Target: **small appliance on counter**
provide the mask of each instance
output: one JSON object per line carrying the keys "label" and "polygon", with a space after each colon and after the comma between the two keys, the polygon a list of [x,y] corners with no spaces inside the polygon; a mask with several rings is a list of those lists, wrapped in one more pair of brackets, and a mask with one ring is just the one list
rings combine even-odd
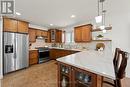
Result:
{"label": "small appliance on counter", "polygon": [[46,62],[50,60],[49,55],[49,48],[47,47],[39,47],[35,48],[38,49],[38,56],[39,60],[38,58],[38,63],[42,63]]}

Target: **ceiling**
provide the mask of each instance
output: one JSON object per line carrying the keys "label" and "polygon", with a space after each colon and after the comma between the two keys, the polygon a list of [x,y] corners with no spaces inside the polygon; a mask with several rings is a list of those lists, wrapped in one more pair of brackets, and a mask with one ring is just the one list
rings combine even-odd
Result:
{"label": "ceiling", "polygon": [[[16,12],[18,12],[22,14],[23,15],[17,16],[17,17],[21,19],[26,20],[33,24],[34,24],[51,28],[54,27],[64,27],[76,24],[84,21],[88,21],[94,18],[97,14],[97,0],[15,0],[16,4]],[[76,15],[76,17],[74,18],[69,17],[72,15]],[[50,26],[50,24],[54,24],[54,26]]]}

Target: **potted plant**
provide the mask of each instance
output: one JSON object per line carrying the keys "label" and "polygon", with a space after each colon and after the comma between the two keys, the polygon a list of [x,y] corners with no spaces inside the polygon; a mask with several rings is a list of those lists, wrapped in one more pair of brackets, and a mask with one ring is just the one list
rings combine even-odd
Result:
{"label": "potted plant", "polygon": [[97,37],[97,39],[102,39],[103,37],[103,35],[99,34]]}

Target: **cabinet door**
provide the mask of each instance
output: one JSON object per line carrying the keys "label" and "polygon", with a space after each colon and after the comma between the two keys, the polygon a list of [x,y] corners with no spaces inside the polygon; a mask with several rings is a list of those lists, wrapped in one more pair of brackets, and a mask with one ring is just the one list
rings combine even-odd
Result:
{"label": "cabinet door", "polygon": [[54,49],[50,49],[50,54],[49,55],[51,59],[55,60],[57,58],[56,53],[57,51]]}
{"label": "cabinet door", "polygon": [[4,26],[4,31],[9,32],[17,32],[17,20],[6,18],[3,19],[3,25],[4,23],[3,28]]}
{"label": "cabinet door", "polygon": [[81,42],[82,40],[82,28],[80,27],[78,27],[74,29],[74,34],[75,42]]}
{"label": "cabinet door", "polygon": [[91,28],[88,26],[83,26],[82,29],[82,42],[87,42],[91,41],[92,37],[91,32]]}
{"label": "cabinet door", "polygon": [[56,42],[58,43],[62,43],[62,31],[60,30],[56,30]]}
{"label": "cabinet door", "polygon": [[29,65],[37,64],[38,62],[38,51],[36,50],[32,50],[30,51],[29,52]]}
{"label": "cabinet door", "polygon": [[31,29],[30,27],[29,32],[29,42],[35,42],[36,40],[36,30],[35,29]]}
{"label": "cabinet door", "polygon": [[42,31],[40,30],[36,30],[36,36],[42,36]]}
{"label": "cabinet door", "polygon": [[28,23],[23,21],[18,21],[17,28],[18,28],[18,32],[21,33],[28,33]]}
{"label": "cabinet door", "polygon": [[47,31],[47,37],[46,42],[49,43],[51,42],[51,32],[49,31]]}
{"label": "cabinet door", "polygon": [[[97,87],[97,75],[86,71],[82,70],[78,68],[73,68],[72,73],[72,82],[73,80],[72,84],[73,82],[73,87]],[[100,87],[99,85],[98,87]]]}
{"label": "cabinet door", "polygon": [[72,77],[71,72],[71,66],[67,65],[68,64],[58,63],[58,87],[74,87],[72,86],[71,75]]}
{"label": "cabinet door", "polygon": [[43,37],[47,37],[47,31],[42,31],[42,35]]}

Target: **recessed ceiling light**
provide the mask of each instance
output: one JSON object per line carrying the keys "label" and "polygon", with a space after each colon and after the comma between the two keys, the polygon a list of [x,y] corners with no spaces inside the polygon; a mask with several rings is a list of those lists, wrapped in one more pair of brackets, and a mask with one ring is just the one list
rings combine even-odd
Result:
{"label": "recessed ceiling light", "polygon": [[75,18],[77,16],[75,15],[71,15],[71,18]]}
{"label": "recessed ceiling light", "polygon": [[21,15],[21,13],[17,12],[16,11],[16,15]]}
{"label": "recessed ceiling light", "polygon": [[53,26],[53,24],[50,24],[50,26]]}

